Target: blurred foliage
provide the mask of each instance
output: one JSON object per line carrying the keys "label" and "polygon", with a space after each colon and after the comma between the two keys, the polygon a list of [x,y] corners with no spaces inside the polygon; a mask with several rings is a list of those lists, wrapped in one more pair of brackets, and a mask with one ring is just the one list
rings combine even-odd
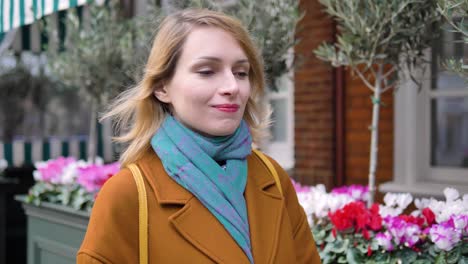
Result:
{"label": "blurred foliage", "polygon": [[370,89],[373,89],[373,85],[368,85],[375,76],[366,73],[373,72],[373,65],[386,65],[389,69],[384,75],[387,88],[394,86],[400,76],[393,73],[406,72],[413,81],[420,83],[414,78],[412,70],[417,66],[421,66],[425,61],[423,51],[430,46],[432,40],[435,36],[431,26],[440,21],[440,15],[437,11],[437,0],[402,0],[386,1],[364,0],[349,0],[345,1],[335,0],[319,0],[325,7],[325,11],[337,21],[339,31],[336,44],[323,44],[315,50],[315,54],[321,59],[332,63],[333,67],[348,66],[361,77]]}
{"label": "blurred foliage", "polygon": [[16,134],[18,133],[26,114],[26,104],[30,103],[33,108],[42,114],[46,111],[46,107],[55,92],[60,85],[57,81],[49,77],[44,71],[44,65],[39,65],[39,72],[35,74],[32,73],[30,68],[22,61],[20,55],[15,55],[16,64],[12,67],[7,67],[3,66],[0,72],[0,118],[1,118],[3,141],[11,141]]}
{"label": "blurred foliage", "polygon": [[[465,47],[463,48],[468,49],[468,0],[438,0],[438,11],[445,17],[446,21],[450,26],[447,30],[451,32],[455,32],[461,34],[463,43]],[[451,58],[446,61],[445,66],[448,70],[454,73],[468,81],[468,58],[462,58]]]}
{"label": "blurred foliage", "polygon": [[[107,102],[109,98],[115,95],[131,83],[131,77],[127,74],[130,67],[131,57],[135,49],[134,44],[135,35],[131,21],[119,16],[117,3],[110,6],[101,6],[93,4],[89,6],[90,18],[82,22],[73,8],[68,12],[65,23],[66,27],[65,41],[63,50],[57,48],[60,42],[56,27],[46,27],[53,37],[52,42],[56,47],[49,46],[48,51],[49,65],[52,72],[69,87],[79,89],[86,100],[101,106]],[[49,20],[46,24],[52,24]]]}
{"label": "blurred foliage", "polygon": [[122,16],[118,1],[109,1],[108,4],[101,5],[93,3],[89,3],[89,19],[81,21],[75,9],[71,9],[64,22],[66,30],[65,40],[62,47],[58,34],[57,27],[49,27],[52,21],[46,21],[46,30],[52,37],[51,45],[47,48],[50,68],[52,73],[64,83],[66,87],[78,90],[91,110],[88,146],[88,159],[95,160],[97,148],[96,136],[97,132],[96,124],[97,120],[97,112],[113,97],[134,82],[130,72],[134,71],[134,55],[137,48],[137,34],[141,32],[137,30],[135,22]]}

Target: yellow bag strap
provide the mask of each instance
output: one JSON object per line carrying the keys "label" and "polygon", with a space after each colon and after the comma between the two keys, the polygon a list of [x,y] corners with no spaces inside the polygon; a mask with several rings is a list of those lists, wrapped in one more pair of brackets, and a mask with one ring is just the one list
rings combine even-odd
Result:
{"label": "yellow bag strap", "polygon": [[147,196],[145,187],[143,177],[140,170],[136,164],[131,164],[127,166],[131,171],[136,183],[138,191],[139,211],[139,264],[148,264],[148,221]]}
{"label": "yellow bag strap", "polygon": [[279,181],[279,176],[275,168],[269,159],[261,152],[259,150],[253,149],[253,151],[263,162],[267,167],[274,178],[277,186],[281,195],[282,196],[283,196],[283,192],[280,180]]}

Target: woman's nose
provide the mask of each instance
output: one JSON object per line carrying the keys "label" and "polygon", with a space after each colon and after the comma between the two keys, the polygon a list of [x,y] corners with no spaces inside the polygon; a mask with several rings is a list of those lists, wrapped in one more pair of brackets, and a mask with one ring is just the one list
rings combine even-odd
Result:
{"label": "woman's nose", "polygon": [[239,90],[239,86],[238,81],[234,73],[230,71],[225,74],[224,75],[224,80],[222,85],[220,88],[220,92],[223,94],[230,95],[237,94]]}

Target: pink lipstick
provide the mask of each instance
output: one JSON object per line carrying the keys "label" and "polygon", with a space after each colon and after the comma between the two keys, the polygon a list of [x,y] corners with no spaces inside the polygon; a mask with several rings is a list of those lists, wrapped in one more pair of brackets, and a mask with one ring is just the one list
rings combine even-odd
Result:
{"label": "pink lipstick", "polygon": [[239,109],[239,105],[235,104],[221,104],[219,105],[215,105],[214,107],[219,110],[224,112],[233,113],[238,111]]}

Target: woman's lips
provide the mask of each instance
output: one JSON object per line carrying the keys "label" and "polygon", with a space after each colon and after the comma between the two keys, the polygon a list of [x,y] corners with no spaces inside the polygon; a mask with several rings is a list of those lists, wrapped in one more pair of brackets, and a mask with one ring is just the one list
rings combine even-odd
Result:
{"label": "woman's lips", "polygon": [[234,113],[232,112],[237,112],[239,109],[239,105],[235,104],[221,104],[219,105],[215,105],[214,107],[219,110],[223,112]]}

